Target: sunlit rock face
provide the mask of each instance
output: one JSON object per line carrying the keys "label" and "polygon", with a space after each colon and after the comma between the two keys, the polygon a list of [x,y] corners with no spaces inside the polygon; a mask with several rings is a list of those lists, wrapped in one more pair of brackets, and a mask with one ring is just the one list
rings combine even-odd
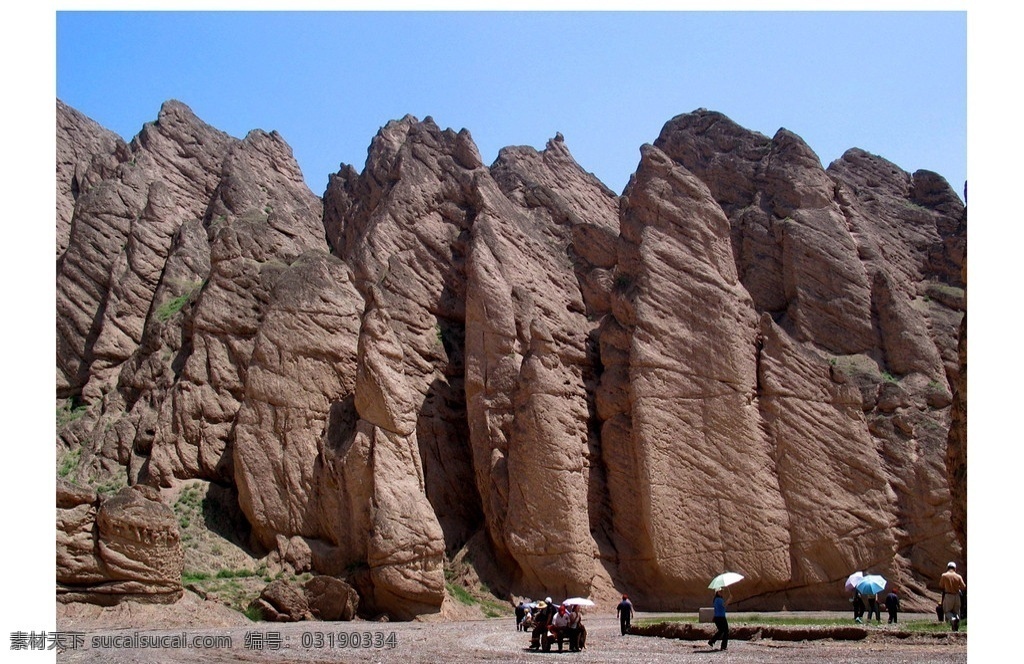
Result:
{"label": "sunlit rock face", "polygon": [[127,600],[146,603],[170,603],[179,599],[183,592],[181,580],[184,559],[177,519],[170,508],[160,502],[157,490],[144,486],[125,488],[115,495],[105,497],[59,478],[56,495],[57,517],[56,575],[58,600],[62,602],[80,601],[108,606]]}
{"label": "sunlit rock face", "polygon": [[[946,182],[933,172],[907,173],[881,158],[853,148],[826,169],[799,136],[782,128],[771,138],[742,128],[720,114],[702,110],[671,119],[652,145],[642,146],[636,171],[620,197],[575,162],[561,134],[540,150],[510,146],[485,166],[470,135],[409,116],[386,124],[371,141],[363,170],[343,164],[320,197],[309,190],[283,136],[256,130],[239,140],[208,126],[180,102],[168,102],[136,138],[126,143],[58,101],[56,395],[63,412],[57,443],[62,475],[81,484],[113,475],[141,488],[201,479],[231,487],[250,529],[252,554],[350,582],[360,612],[403,619],[441,611],[451,561],[467,561],[498,595],[611,597],[626,590],[650,610],[706,604],[708,579],[727,569],[746,576],[733,598],[739,608],[844,608],[841,582],[856,569],[881,573],[901,587],[905,607],[926,606],[937,568],[965,553],[965,357],[960,335],[965,309],[966,209]],[[59,520],[58,579],[101,580],[102,552],[82,538],[99,500],[89,489],[65,488]],[[170,560],[156,549],[142,559]]]}

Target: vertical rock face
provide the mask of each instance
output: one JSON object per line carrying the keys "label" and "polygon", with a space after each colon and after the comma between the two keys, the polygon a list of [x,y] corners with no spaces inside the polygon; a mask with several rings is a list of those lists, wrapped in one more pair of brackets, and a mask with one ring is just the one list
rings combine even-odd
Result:
{"label": "vertical rock face", "polygon": [[[196,477],[234,487],[257,549],[271,551],[294,567],[336,577],[354,574],[361,613],[405,619],[439,611],[446,594],[445,565],[465,551],[498,594],[609,596],[626,588],[652,609],[705,602],[708,579],[727,569],[745,574],[743,602],[751,608],[835,608],[839,585],[855,568],[881,572],[902,587],[908,607],[928,596],[933,571],[959,551],[966,463],[954,431],[965,430],[965,405],[950,406],[965,371],[957,343],[964,311],[966,210],[942,178],[930,172],[906,173],[878,157],[853,149],[826,170],[798,136],[783,129],[770,139],[705,110],[671,119],[654,144],[643,147],[638,168],[621,199],[576,164],[560,134],[542,149],[507,147],[485,167],[470,136],[410,117],[388,123],[372,140],[363,171],[343,165],[320,199],[309,191],[284,139],[258,129],[238,140],[206,126],[178,101],[165,103],[158,118],[127,145],[58,101],[58,225],[57,316],[57,398],[67,414],[57,433],[62,475],[83,484],[96,476],[161,487]],[[58,580],[100,584],[121,543],[95,547],[86,524],[103,519],[93,492],[71,487],[59,518]]]}
{"label": "vertical rock face", "polygon": [[83,175],[77,200],[67,248],[57,263],[57,387],[59,396],[80,395],[87,400],[98,399],[116,379],[117,368],[130,357],[140,341],[141,327],[175,229],[186,221],[201,217],[216,181],[219,162],[233,139],[199,121],[184,104],[169,102],[164,105],[156,122],[147,125],[126,150],[118,150],[112,159],[96,159]]}
{"label": "vertical rock face", "polygon": [[[191,353],[184,362],[181,377],[170,392],[173,414],[167,425],[156,428],[149,470],[165,484],[173,477],[221,479],[231,476],[231,441],[241,406],[248,395],[248,371],[269,304],[279,281],[290,279],[289,268],[305,252],[327,249],[318,222],[322,207],[306,186],[286,144],[275,134],[253,131],[223,157],[218,186],[213,190],[204,218],[209,237],[210,269],[207,278],[192,288],[201,291],[191,322]],[[280,297],[294,296],[284,285]],[[274,315],[271,326],[280,320]]]}
{"label": "vertical rock face", "polygon": [[309,251],[294,262],[275,279],[251,353],[241,405],[234,420],[233,467],[241,505],[261,542],[272,549],[279,533],[315,537],[320,537],[319,515],[310,507],[317,504],[315,466],[319,445],[332,403],[340,402],[353,392],[355,383],[356,347],[362,301],[352,286],[348,269],[341,261],[323,252]]}
{"label": "vertical rock face", "polygon": [[[762,317],[757,372],[760,416],[771,440],[776,473],[790,522],[792,578],[785,584],[799,595],[814,594],[814,584],[837,578],[845,568],[869,567],[887,573],[912,593],[923,589],[917,580],[940,566],[935,557],[959,547],[950,535],[942,434],[949,424],[950,383],[956,380],[956,327],[963,316],[962,266],[967,225],[963,207],[944,180],[932,173],[907,174],[881,158],[853,149],[826,171],[799,137],[782,129],[772,139],[741,129],[722,115],[701,110],[669,121],[656,142],[675,163],[702,179],[729,220],[736,271]],[[833,509],[809,509],[810,501]],[[820,383],[826,372],[833,385]]]}
{"label": "vertical rock face", "polygon": [[[613,260],[588,235],[610,242],[615,229],[615,196],[575,164],[559,137],[541,153],[525,148],[506,149],[490,171],[483,166],[467,132],[440,131],[432,122],[407,118],[384,127],[374,141],[362,176],[347,168],[334,177],[326,195],[325,227],[335,249],[352,264],[369,306],[363,322],[355,407],[361,420],[379,430],[372,438],[378,452],[406,438],[416,443],[409,486],[390,521],[429,523],[420,512],[436,516],[447,550],[455,551],[482,525],[497,556],[510,560],[512,584],[539,594],[546,588],[585,593],[598,573],[588,507],[592,481],[587,457],[593,444],[587,393],[594,388],[594,352],[586,299],[596,300],[589,317],[595,319],[607,289],[596,270],[609,268]],[[388,484],[399,481],[395,471],[404,465],[387,471]],[[406,551],[401,537],[389,547]],[[424,547],[434,557],[443,552]]]}
{"label": "vertical rock face", "polygon": [[[741,280],[753,297],[756,310],[772,312],[789,332],[801,340],[813,340],[838,353],[860,353],[877,345],[877,336],[871,325],[871,283],[857,255],[857,248],[833,194],[834,184],[821,167],[818,159],[799,137],[782,129],[771,139],[742,129],[717,112],[699,112],[678,117],[666,124],[655,145],[707,184],[731,222],[733,247]],[[828,278],[822,278],[824,265],[828,265]]]}
{"label": "vertical rock face", "polygon": [[479,517],[479,499],[472,488],[466,436],[465,409],[462,403],[461,352],[464,311],[462,266],[464,232],[471,220],[466,193],[480,161],[468,133],[441,132],[432,122],[407,117],[383,127],[371,144],[365,172],[357,177],[349,168],[332,178],[327,192],[324,225],[336,253],[352,266],[356,285],[367,301],[360,330],[354,404],[355,428],[340,434],[344,455],[325,455],[324,462],[334,484],[352,484],[336,478],[361,477],[359,492],[343,491],[354,517],[334,540],[364,540],[356,552],[369,568],[377,607],[403,617],[439,608],[444,596],[443,558],[446,533],[460,546]]}
{"label": "vertical rock face", "polygon": [[[952,519],[952,526],[966,559],[967,543],[967,318],[965,314],[961,322],[958,339],[958,359],[959,371],[953,386],[953,401],[951,407],[951,416],[946,455],[946,465],[950,483]],[[966,261],[962,269],[966,276]]]}
{"label": "vertical rock face", "polygon": [[644,147],[639,168],[624,192],[613,315],[604,332],[609,359],[619,364],[604,374],[620,398],[605,408],[605,440],[630,459],[616,471],[612,489],[613,514],[624,513],[616,523],[616,539],[631,554],[621,562],[637,588],[667,588],[672,595],[698,596],[719,569],[746,569],[758,592],[782,588],[790,578],[790,532],[770,446],[759,424],[756,383],[756,349],[757,321],[749,296],[739,283],[730,248],[728,221],[704,184],[656,147]]}
{"label": "vertical rock face", "polygon": [[896,552],[896,500],[879,453],[867,427],[859,391],[850,383],[834,381],[829,369],[820,356],[790,338],[765,313],[761,320],[758,380],[761,387],[760,408],[772,452],[772,459],[788,519],[789,545],[792,563],[789,595],[802,603],[814,603],[813,590],[856,567],[874,567],[888,576],[893,571],[888,564]]}
{"label": "vertical rock face", "polygon": [[586,594],[608,574],[595,561],[598,549],[608,538],[601,532],[605,518],[599,496],[604,494],[599,438],[591,412],[596,380],[597,349],[593,341],[600,315],[607,311],[611,241],[616,225],[615,196],[574,162],[559,135],[540,153],[528,148],[505,148],[491,169],[494,180],[479,178],[480,208],[471,234],[466,305],[466,391],[477,476],[490,534],[498,549],[512,556],[521,572],[516,584],[535,596],[543,593]]}
{"label": "vertical rock face", "polygon": [[115,165],[117,152],[127,150],[124,142],[116,135],[57,99],[56,106],[56,255],[58,260],[68,246],[72,218],[79,195],[91,187],[89,177],[103,177],[106,170]]}

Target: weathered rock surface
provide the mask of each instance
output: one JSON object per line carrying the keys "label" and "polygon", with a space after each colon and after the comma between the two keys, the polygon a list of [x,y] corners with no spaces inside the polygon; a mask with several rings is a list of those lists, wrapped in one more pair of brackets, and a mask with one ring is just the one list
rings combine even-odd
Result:
{"label": "weathered rock surface", "polygon": [[602,332],[602,357],[609,368],[602,378],[612,396],[599,409],[606,422],[603,442],[614,450],[607,462],[618,471],[610,481],[611,500],[617,538],[621,570],[635,588],[665,588],[667,595],[694,597],[706,592],[707,581],[725,569],[747,569],[754,593],[782,589],[792,579],[790,526],[770,444],[761,426],[757,400],[757,319],[750,298],[739,282],[730,247],[729,222],[705,185],[656,147],[644,146],[640,166],[624,192],[613,313]]}
{"label": "weathered rock surface", "polygon": [[107,130],[58,99],[56,115],[56,255],[58,260],[67,248],[73,215],[79,195],[92,187],[89,177],[104,177],[104,173],[116,163],[116,153],[125,151],[127,147],[122,139],[112,132]]}
{"label": "weathered rock surface", "polygon": [[[289,272],[288,268],[305,252],[326,249],[319,227],[320,203],[307,189],[289,148],[278,135],[254,131],[229,151],[220,166],[220,179],[203,218],[210,240],[210,273],[198,287],[202,291],[191,320],[190,354],[184,362],[180,377],[167,397],[173,402],[170,422],[156,428],[149,471],[166,484],[173,477],[229,478],[232,472],[230,444],[247,392],[247,377],[267,307],[278,283]],[[278,318],[270,316],[271,327]]]}
{"label": "weathered rock surface", "polygon": [[318,575],[313,577],[303,585],[310,611],[314,618],[326,621],[350,621],[356,617],[359,605],[359,598],[355,589],[347,583],[334,577],[322,575]]}
{"label": "weathered rock surface", "polygon": [[[175,229],[187,220],[201,218],[216,184],[220,163],[233,139],[199,121],[185,105],[171,101],[163,105],[156,123],[147,124],[126,150],[120,150],[110,159],[94,160],[81,179],[89,185],[79,192],[67,249],[57,263],[57,396],[80,396],[88,401],[99,398],[110,381],[115,380],[117,366],[127,360],[140,342],[141,326],[152,300],[153,279],[158,278]],[[133,278],[124,280],[127,272],[133,272]]]}
{"label": "weathered rock surface", "polygon": [[327,422],[331,405],[351,395],[355,384],[356,348],[362,300],[351,284],[348,268],[339,260],[323,252],[310,251],[280,272],[264,310],[247,370],[242,402],[234,421],[233,460],[240,503],[261,542],[272,549],[278,533],[316,537],[322,534],[317,511],[311,507],[317,505],[315,468],[320,438]]}
{"label": "weathered rock surface", "polygon": [[[762,318],[756,405],[773,442],[775,468],[795,539],[790,545],[794,566],[787,586],[802,594],[846,568],[870,567],[886,574],[912,592],[924,591],[915,578],[929,579],[941,565],[934,555],[959,549],[950,532],[942,435],[949,423],[950,384],[957,379],[955,332],[964,312],[961,297],[966,222],[963,205],[942,178],[924,171],[909,175],[881,158],[853,149],[824,171],[810,149],[793,133],[781,129],[772,139],[744,130],[721,115],[701,110],[669,121],[655,144],[705,182],[730,221],[736,267]],[[815,517],[799,507],[810,499],[819,504],[835,501],[832,512]],[[806,362],[820,365],[813,372],[822,376],[825,365],[837,387],[826,388],[813,380]],[[854,515],[858,528],[838,527],[842,512]],[[836,531],[845,535],[835,552],[833,546]],[[852,382],[861,397],[846,389],[837,389]],[[869,516],[868,510],[878,510],[885,519]]]}
{"label": "weathered rock surface", "polygon": [[[952,524],[966,561],[967,545],[967,319],[966,314],[962,319],[958,337],[958,359],[959,371],[953,384],[953,397],[951,407],[951,415],[946,454],[946,465],[949,478],[951,496]],[[963,272],[966,277],[966,260],[963,265]]]}
{"label": "weathered rock surface", "polygon": [[302,587],[283,580],[277,580],[270,583],[264,588],[259,597],[251,603],[250,607],[258,610],[263,620],[274,622],[291,622],[314,619],[309,609],[309,604]]}
{"label": "weathered rock surface", "polygon": [[[207,126],[179,102],[170,103],[127,145],[58,102],[58,229],[68,224],[66,250],[57,247],[57,398],[67,414],[57,433],[63,474],[80,479],[117,477],[136,485],[170,486],[193,477],[232,486],[252,532],[254,556],[269,551],[281,565],[318,574],[301,602],[260,600],[268,617],[362,613],[402,619],[443,611],[447,566],[469,558],[481,580],[500,595],[609,595],[625,589],[652,610],[706,601],[707,579],[728,568],[744,574],[743,594],[751,608],[836,608],[845,576],[865,567],[899,583],[908,608],[929,599],[937,569],[963,552],[965,447],[950,429],[966,430],[960,334],[965,308],[966,209],[942,178],[925,170],[909,175],[880,157],[852,149],[826,169],[799,136],[783,129],[770,139],[704,110],[671,119],[653,145],[642,147],[639,166],[621,199],[576,164],[560,134],[542,149],[507,147],[488,168],[469,135],[409,117],[386,124],[372,141],[363,171],[343,165],[320,198],[309,191],[285,141],[257,129],[240,141]],[[59,519],[60,569],[73,569],[83,584],[103,580],[103,562],[85,531],[100,506],[68,489]]]}
{"label": "weathered rock surface", "polygon": [[295,622],[305,620],[340,621],[350,621],[356,617],[359,606],[359,597],[355,588],[339,578],[317,574],[301,585],[283,580],[275,580],[264,587],[259,596],[250,603],[249,608],[258,611],[262,620],[273,622]]}
{"label": "weathered rock surface", "polygon": [[153,603],[171,603],[182,597],[181,577],[184,559],[176,519],[172,511],[160,501],[158,492],[151,487],[141,486],[126,488],[117,494],[104,499],[90,489],[78,487],[62,479],[57,480],[57,599],[63,602],[81,601],[104,605],[112,605],[125,600]]}
{"label": "weathered rock surface", "polygon": [[[835,382],[821,356],[788,337],[767,313],[761,319],[758,380],[761,387],[760,408],[770,443],[772,460],[788,518],[787,528],[792,564],[786,590],[792,604],[794,594],[801,605],[814,603],[813,591],[843,572],[854,561],[866,561],[871,567],[891,560],[895,550],[897,500],[866,423],[858,388],[846,382]],[[896,570],[887,566],[879,570],[890,579]],[[836,532],[843,532],[846,537],[837,541]]]}

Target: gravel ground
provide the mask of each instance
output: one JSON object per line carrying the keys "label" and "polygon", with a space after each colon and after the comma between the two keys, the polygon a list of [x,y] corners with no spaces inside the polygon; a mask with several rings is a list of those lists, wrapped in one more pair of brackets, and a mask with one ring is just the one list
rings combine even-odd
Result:
{"label": "gravel ground", "polygon": [[[384,623],[359,621],[348,623],[253,623],[248,625],[167,629],[120,629],[67,626],[62,629],[83,634],[81,647],[60,652],[58,662],[103,662],[107,664],[197,662],[402,663],[536,662],[556,660],[561,662],[666,664],[681,662],[732,661],[758,663],[808,664],[825,662],[898,664],[902,662],[949,664],[967,662],[967,634],[926,636],[901,639],[886,635],[886,625],[873,628],[870,638],[860,641],[833,641],[781,642],[768,640],[730,642],[728,651],[711,650],[706,643],[630,635],[620,636],[616,617],[605,614],[587,616],[588,648],[580,653],[541,653],[528,650],[528,634],[515,631],[513,619],[443,622]],[[135,638],[231,639],[211,647],[141,647],[110,642],[104,648],[99,640],[110,637]],[[636,619],[657,618],[658,614],[639,614]],[[374,639],[379,647],[364,647]],[[358,638],[361,647],[353,647]]]}

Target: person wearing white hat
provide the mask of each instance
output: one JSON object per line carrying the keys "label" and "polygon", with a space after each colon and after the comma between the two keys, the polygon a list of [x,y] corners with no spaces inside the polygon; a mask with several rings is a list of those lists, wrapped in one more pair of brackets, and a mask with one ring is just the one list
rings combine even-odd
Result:
{"label": "person wearing white hat", "polygon": [[955,562],[949,562],[945,573],[941,575],[940,584],[942,591],[942,605],[945,621],[950,624],[952,631],[958,631],[961,611],[961,594],[966,588],[964,580],[956,571],[957,567]]}

